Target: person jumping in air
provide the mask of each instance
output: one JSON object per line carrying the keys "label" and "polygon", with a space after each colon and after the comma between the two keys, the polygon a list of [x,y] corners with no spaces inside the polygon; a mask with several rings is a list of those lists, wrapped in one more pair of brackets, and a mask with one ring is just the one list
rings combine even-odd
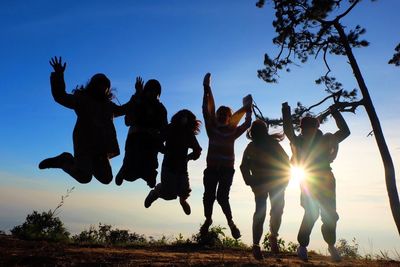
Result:
{"label": "person jumping in air", "polygon": [[279,143],[284,138],[284,134],[276,134],[270,135],[268,132],[268,126],[263,120],[255,120],[252,125],[246,136],[252,141],[247,146],[244,152],[242,162],[240,167],[245,183],[250,186],[254,194],[255,200],[255,212],[253,216],[253,256],[260,261],[263,257],[259,245],[263,231],[263,225],[266,215],[266,202],[269,195],[271,205],[270,218],[270,232],[269,241],[272,253],[279,253],[279,248],[277,240],[285,203],[284,196],[286,187],[289,181],[290,167],[289,157]]}
{"label": "person jumping in air", "polygon": [[51,59],[50,64],[54,70],[50,76],[52,94],[55,101],[63,106],[74,110],[77,116],[77,119],[73,133],[73,137],[74,155],[65,152],[55,157],[43,160],[39,165],[39,169],[52,168],[59,168],[73,177],[77,181],[82,184],[89,183],[93,176],[99,181],[104,184],[109,184],[113,179],[112,170],[108,160],[120,154],[113,118],[119,116],[124,115],[126,111],[126,105],[119,106],[111,101],[113,97],[110,80],[103,74],[95,74],[90,80],[86,86],[74,90],[72,94],[68,94],[65,90],[64,73],[66,67],[66,63],[62,64],[62,59],[55,57]]}
{"label": "person jumping in air", "polygon": [[324,134],[319,130],[319,122],[317,118],[311,117],[303,117],[300,124],[301,134],[298,136],[295,135],[291,119],[291,113],[290,108],[287,103],[283,103],[282,108],[284,131],[291,143],[293,154],[291,163],[303,168],[306,174],[305,178],[301,184],[301,205],[304,209],[305,213],[298,234],[298,241],[300,245],[297,251],[299,258],[306,261],[308,260],[307,249],[310,239],[310,235],[313,227],[320,214],[323,224],[321,228],[322,234],[325,241],[328,245],[328,250],[333,261],[340,261],[341,259],[334,245],[336,241],[336,227],[339,217],[336,210],[336,182],[330,166],[337,154],[338,148],[338,144],[350,135],[350,131],[345,121],[340,113],[333,104],[330,108],[331,113],[339,129],[335,134],[328,133]]}
{"label": "person jumping in air", "polygon": [[167,112],[164,106],[159,100],[161,93],[161,84],[156,80],[152,79],[147,81],[143,87],[143,81],[141,77],[137,77],[135,85],[136,92],[127,104],[127,113],[125,117],[125,125],[130,126],[125,146],[125,154],[122,166],[116,177],[115,181],[117,185],[121,185],[123,180],[134,181],[140,178],[146,181],[149,188],[154,188],[156,182],[158,163],[157,155],[162,150],[164,138],[163,133],[168,123],[167,116]]}
{"label": "person jumping in air", "polygon": [[[225,215],[233,237],[237,240],[241,236],[240,232],[233,220],[231,209],[229,202],[229,194],[233,179],[234,171],[234,142],[239,137],[250,127],[252,110],[251,111],[252,100],[250,95],[244,99],[244,106],[233,115],[230,108],[226,106],[219,107],[216,112],[214,100],[210,85],[210,80],[211,74],[207,73],[204,78],[203,114],[204,118],[206,131],[209,138],[209,143],[207,157],[207,167],[204,172],[203,183],[205,189],[203,199],[205,221],[200,229],[200,234],[204,236],[212,223],[212,218],[213,206],[216,199],[220,205]],[[241,126],[236,126],[245,113],[246,115],[245,121]]]}
{"label": "person jumping in air", "polygon": [[[176,199],[178,197],[185,214],[189,215],[191,211],[190,205],[186,201],[189,196],[191,191],[189,181],[187,166],[189,160],[197,160],[200,156],[202,150],[195,135],[199,134],[200,122],[191,111],[185,109],[178,112],[172,117],[171,121],[166,130],[166,139],[165,143],[164,156],[161,173],[161,182],[152,190],[150,192],[146,198],[144,204],[146,208],[149,208],[153,202],[159,198],[162,198],[168,200]],[[188,148],[192,149],[192,152],[188,154]]]}

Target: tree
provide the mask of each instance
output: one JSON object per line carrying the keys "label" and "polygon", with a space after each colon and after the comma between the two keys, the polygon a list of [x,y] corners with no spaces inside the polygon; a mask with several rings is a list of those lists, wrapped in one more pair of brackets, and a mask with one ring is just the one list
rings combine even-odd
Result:
{"label": "tree", "polygon": [[394,64],[396,66],[400,66],[400,43],[396,46],[395,51],[397,52],[393,55],[392,59],[389,60],[388,64]]}
{"label": "tree", "polygon": [[[400,204],[396,185],[394,165],[376,112],[366,84],[356,59],[353,53],[353,49],[370,45],[366,40],[360,40],[360,36],[365,33],[365,29],[358,25],[346,33],[345,28],[341,23],[341,19],[346,16],[362,1],[360,0],[270,0],[275,11],[275,17],[273,24],[276,34],[272,42],[280,48],[277,56],[272,59],[265,53],[264,69],[258,71],[258,77],[269,83],[275,83],[278,79],[278,72],[284,69],[290,71],[289,66],[299,61],[305,64],[311,55],[316,58],[321,55],[327,69],[325,74],[316,80],[316,84],[324,84],[326,90],[335,101],[339,110],[354,112],[358,106],[363,106],[368,115],[379,150],[384,166],[386,186],[389,198],[392,214],[400,235]],[[356,101],[357,89],[350,91],[343,90],[342,84],[337,81],[335,77],[329,75],[331,71],[328,61],[328,54],[333,55],[346,56],[358,85],[362,96],[360,100]],[[297,115],[310,110],[301,106],[296,113]],[[399,63],[399,53],[396,53],[391,63]],[[260,0],[255,4],[260,8],[264,6],[266,0]],[[347,101],[339,101],[341,96]],[[399,45],[395,50],[399,52]]]}

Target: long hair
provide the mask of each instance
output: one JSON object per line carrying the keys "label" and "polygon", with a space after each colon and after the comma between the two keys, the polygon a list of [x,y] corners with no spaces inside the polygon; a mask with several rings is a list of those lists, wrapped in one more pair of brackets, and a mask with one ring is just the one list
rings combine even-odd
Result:
{"label": "long hair", "polygon": [[256,143],[260,143],[264,141],[265,140],[275,140],[279,142],[283,140],[285,136],[281,133],[268,134],[269,127],[267,123],[262,120],[258,119],[252,123],[252,124],[246,135],[248,139],[252,140]]}
{"label": "long hair", "polygon": [[73,90],[73,94],[76,95],[81,95],[86,94],[93,98],[97,100],[104,101],[110,100],[114,98],[113,90],[111,88],[111,83],[107,76],[101,73],[100,73],[93,75],[86,85],[78,87]]}
{"label": "long hair", "polygon": [[171,122],[170,125],[173,130],[174,131],[178,131],[182,132],[182,131],[189,134],[197,135],[200,131],[201,121],[197,119],[195,115],[190,111],[186,109],[184,109],[179,111],[171,118]]}

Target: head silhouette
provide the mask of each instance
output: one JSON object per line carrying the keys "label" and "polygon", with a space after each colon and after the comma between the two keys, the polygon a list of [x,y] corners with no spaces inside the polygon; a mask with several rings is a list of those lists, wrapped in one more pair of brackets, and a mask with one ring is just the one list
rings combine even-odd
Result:
{"label": "head silhouette", "polygon": [[200,127],[201,123],[192,112],[186,109],[185,109],[178,111],[171,119],[171,125],[184,131],[186,131],[194,134],[198,134],[200,130]]}
{"label": "head silhouette", "polygon": [[111,100],[113,96],[113,95],[111,91],[111,83],[109,79],[104,74],[100,73],[93,75],[92,77],[86,86],[85,90],[93,97],[100,100]]}
{"label": "head silhouette", "polygon": [[149,79],[144,86],[144,93],[147,98],[152,99],[157,99],[160,97],[161,93],[161,85],[158,81],[154,79]]}
{"label": "head silhouette", "polygon": [[233,112],[232,112],[231,108],[230,108],[226,106],[221,106],[217,109],[216,113],[216,117],[217,123],[221,126],[225,126],[229,124],[231,117]]}
{"label": "head silhouette", "polygon": [[247,133],[247,138],[248,138],[256,143],[265,141],[267,138],[271,138],[277,140],[275,141],[279,141],[283,140],[284,136],[284,135],[279,133],[275,133],[270,135],[268,132],[269,130],[269,126],[265,121],[258,119],[256,119],[252,124],[250,128]]}
{"label": "head silhouette", "polygon": [[306,137],[310,137],[314,136],[317,132],[319,128],[320,124],[318,119],[310,116],[306,116],[308,117],[303,117],[300,122],[300,127],[302,135]]}

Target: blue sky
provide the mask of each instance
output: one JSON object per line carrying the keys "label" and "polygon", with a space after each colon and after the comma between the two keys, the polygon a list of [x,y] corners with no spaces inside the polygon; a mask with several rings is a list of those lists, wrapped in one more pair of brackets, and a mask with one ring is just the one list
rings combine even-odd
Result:
{"label": "blue sky", "polygon": [[[150,210],[143,209],[143,201],[148,191],[143,182],[126,183],[120,188],[113,185],[103,186],[95,180],[87,185],[80,185],[61,171],[55,170],[38,171],[37,165],[43,158],[72,150],[72,131],[76,115],[54,102],[50,94],[49,79],[51,68],[48,62],[51,56],[61,56],[68,62],[65,77],[68,90],[85,83],[94,73],[103,72],[109,77],[121,103],[127,101],[132,93],[135,77],[141,75],[144,79],[157,78],[163,86],[161,100],[167,108],[169,118],[181,108],[189,108],[201,119],[202,78],[206,72],[212,72],[212,85],[217,104],[226,104],[236,109],[240,107],[242,97],[250,92],[266,116],[279,118],[281,102],[288,101],[293,107],[297,101],[312,105],[326,94],[312,82],[325,71],[320,61],[313,61],[292,70],[291,74],[282,74],[278,84],[268,84],[257,78],[256,72],[262,65],[264,52],[274,54],[276,50],[271,41],[274,35],[272,26],[273,12],[268,4],[262,10],[255,7],[255,1],[120,1],[113,3],[106,1],[1,1],[0,6],[0,63],[2,102],[0,109],[2,114],[0,168],[0,229],[6,230],[21,222],[32,209],[45,210],[53,208],[66,189],[75,186],[75,191],[65,205],[61,216],[73,233],[100,221],[152,235],[196,232],[202,220],[202,171],[205,167],[207,140],[204,129],[198,137],[204,152],[202,157],[189,165],[193,194],[190,199],[194,212],[189,218],[183,214],[177,202],[158,201]],[[399,241],[389,209],[381,163],[374,139],[365,137],[371,128],[364,110],[360,109],[356,115],[344,114],[353,134],[341,146],[338,158],[333,166],[338,186],[338,209],[341,217],[338,228],[338,237],[359,238],[367,253],[370,239],[375,247],[389,250],[398,247]],[[386,64],[399,40],[398,13],[400,3],[396,1],[363,1],[344,21],[344,25],[360,24],[368,29],[365,38],[372,43],[369,47],[355,52],[379,115],[396,166],[400,160],[399,107],[399,69]],[[243,240],[251,244],[251,217],[254,204],[250,188],[246,187],[237,168],[232,189],[232,208],[243,234]],[[295,185],[286,192],[287,202],[281,234],[285,239],[295,241],[302,214],[298,199],[298,189]],[[356,84],[345,58],[330,57],[334,73],[346,88],[353,89]],[[119,142],[122,152],[127,131],[121,119],[115,119]],[[324,250],[322,238],[317,224],[313,232],[312,248]],[[242,136],[236,144],[236,164],[240,163],[241,155],[248,141]],[[220,208],[215,206],[215,222],[225,225]],[[114,173],[118,172],[122,159],[122,155],[112,160]],[[335,131],[334,124],[330,122],[323,126],[323,131]],[[285,147],[289,153],[288,142],[284,141]]]}

